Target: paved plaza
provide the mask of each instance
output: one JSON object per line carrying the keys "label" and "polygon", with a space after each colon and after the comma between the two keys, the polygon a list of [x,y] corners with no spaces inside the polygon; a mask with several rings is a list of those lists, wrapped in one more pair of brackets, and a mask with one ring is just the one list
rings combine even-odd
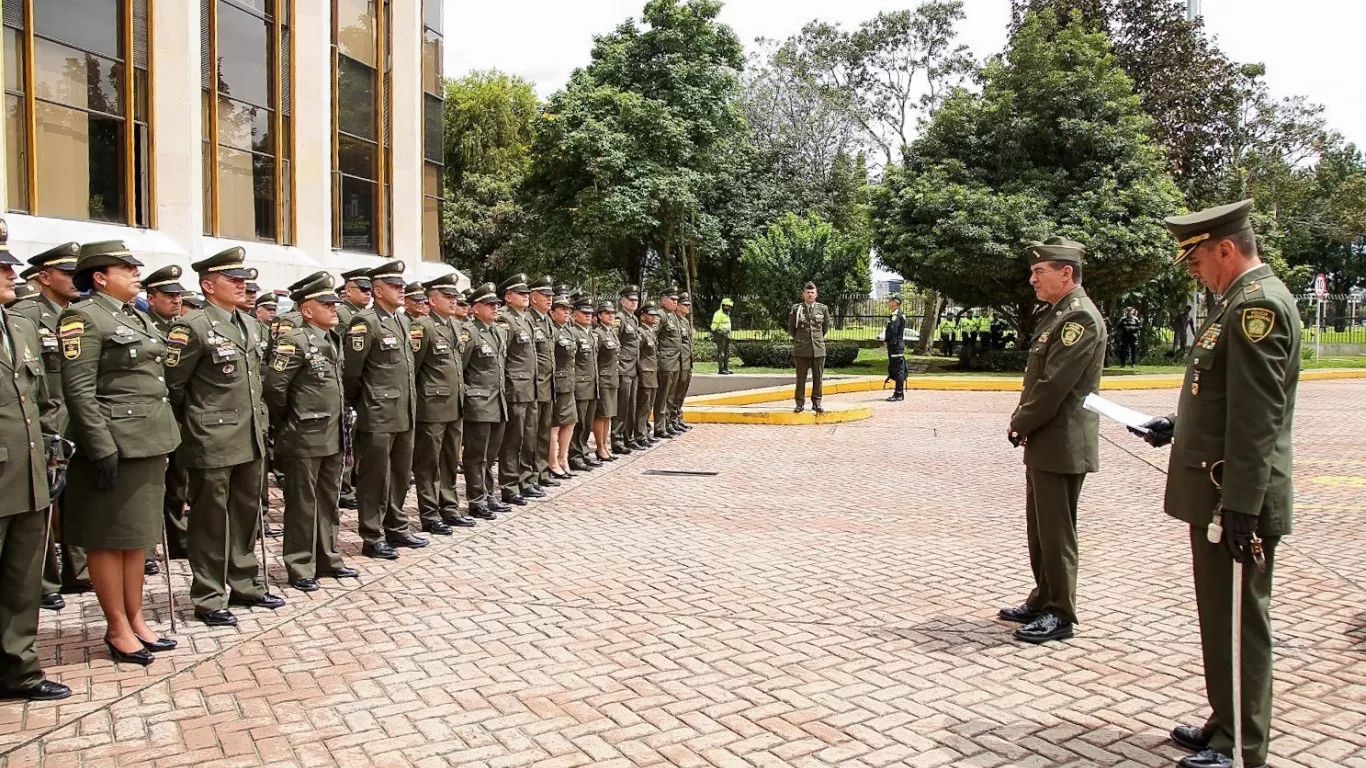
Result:
{"label": "paved plaza", "polygon": [[[345,516],[344,552],[365,573],[361,582],[328,580],[312,595],[277,586],[290,603],[279,611],[240,609],[237,629],[212,629],[184,620],[177,635],[182,647],[147,668],[113,664],[102,644],[103,622],[93,594],[69,597],[65,611],[43,614],[38,648],[49,675],[75,689],[70,700],[43,704],[0,703],[0,760],[9,766],[221,765],[716,766],[1165,766],[1183,755],[1164,740],[1172,724],[1201,722],[1206,713],[1185,527],[1160,512],[1165,456],[1110,423],[1101,432],[1137,455],[1102,441],[1102,471],[1084,486],[1081,527],[1080,624],[1075,640],[1033,648],[1014,642],[996,610],[1020,602],[1029,589],[1020,455],[1004,440],[1012,393],[910,392],[900,405],[873,391],[830,399],[874,404],[870,421],[818,427],[699,426],[680,439],[582,476],[540,503],[387,563],[360,557],[353,512]],[[1303,383],[1296,423],[1297,532],[1280,547],[1273,613],[1277,646],[1272,767],[1366,767],[1366,414],[1366,380]],[[1158,414],[1172,410],[1177,391],[1113,392],[1125,404]],[[165,630],[165,581],[148,579],[151,620]],[[177,605],[188,619],[188,567],[174,562]],[[270,577],[278,586],[285,578],[274,539]],[[648,475],[647,470],[715,472],[714,476]]]}

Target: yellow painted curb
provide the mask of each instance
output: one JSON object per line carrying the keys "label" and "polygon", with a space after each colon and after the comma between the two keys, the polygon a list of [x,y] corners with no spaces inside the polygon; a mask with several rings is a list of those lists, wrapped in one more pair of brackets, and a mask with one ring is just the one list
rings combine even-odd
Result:
{"label": "yellow painted curb", "polygon": [[873,409],[867,405],[852,405],[840,404],[828,406],[824,413],[818,414],[808,409],[800,413],[794,413],[790,407],[698,406],[685,406],[684,411],[689,423],[706,423],[768,425],[816,425],[849,422],[871,418]]}

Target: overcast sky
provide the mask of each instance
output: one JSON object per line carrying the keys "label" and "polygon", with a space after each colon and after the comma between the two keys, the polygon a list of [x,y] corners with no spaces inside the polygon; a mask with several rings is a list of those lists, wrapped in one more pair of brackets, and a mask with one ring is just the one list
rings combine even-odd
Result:
{"label": "overcast sky", "polygon": [[[1202,0],[1207,28],[1218,37],[1222,49],[1236,61],[1264,61],[1272,91],[1280,95],[1302,94],[1325,106],[1331,126],[1359,145],[1366,145],[1366,83],[1360,36],[1366,25],[1366,1],[1350,0]],[[459,76],[473,69],[497,68],[532,80],[543,98],[563,86],[572,70],[588,62],[593,35],[608,32],[628,17],[638,18],[646,0],[446,0],[446,76]],[[916,0],[727,0],[722,16],[749,48],[756,37],[783,38],[799,30],[808,21],[819,18],[851,27],[883,10],[913,7]],[[966,0],[968,18],[961,26],[961,38],[979,59],[1003,49],[1010,0]]]}

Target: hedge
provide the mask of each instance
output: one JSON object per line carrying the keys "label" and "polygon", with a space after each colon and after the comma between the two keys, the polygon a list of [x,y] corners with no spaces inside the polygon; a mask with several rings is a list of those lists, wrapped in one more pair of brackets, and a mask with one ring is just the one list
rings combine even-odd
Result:
{"label": "hedge", "polygon": [[[733,351],[747,367],[790,368],[795,366],[792,360],[792,344],[776,342],[740,342],[733,345]],[[852,365],[858,357],[860,349],[857,344],[849,342],[826,343],[826,368],[846,367]]]}
{"label": "hedge", "polygon": [[1030,354],[1028,349],[1007,349],[1005,350],[991,350],[975,351],[972,355],[961,358],[958,366],[959,370],[986,372],[1024,372]]}

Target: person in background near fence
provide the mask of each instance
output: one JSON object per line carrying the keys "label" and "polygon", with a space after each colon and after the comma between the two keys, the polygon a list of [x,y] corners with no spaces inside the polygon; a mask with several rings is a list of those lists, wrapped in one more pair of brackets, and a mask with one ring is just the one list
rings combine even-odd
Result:
{"label": "person in background near fence", "polygon": [[795,404],[794,412],[799,413],[804,410],[808,370],[812,379],[812,405],[815,413],[823,413],[822,400],[822,381],[825,356],[825,335],[830,327],[830,316],[827,306],[817,302],[817,287],[813,282],[806,282],[803,292],[803,301],[792,306],[788,320],[788,329],[793,341],[792,355],[796,367]]}
{"label": "person in background near fence", "polygon": [[730,315],[734,302],[729,298],[723,298],[711,321],[712,338],[716,347],[719,374],[729,375],[733,373],[729,368],[729,351],[732,326]]}
{"label": "person in background near fence", "polygon": [[1179,355],[1184,353],[1188,347],[1188,332],[1192,335],[1196,332],[1191,312],[1192,308],[1189,304],[1184,304],[1173,325],[1174,337],[1173,352]]}
{"label": "person in background near fence", "polygon": [[946,313],[939,323],[938,330],[942,348],[942,354],[947,357],[953,356],[954,337],[956,332],[956,324],[952,316]]}
{"label": "person in background near fence", "polygon": [[901,309],[901,297],[893,294],[889,299],[890,316],[884,331],[884,338],[888,353],[888,369],[887,380],[895,382],[895,392],[887,399],[890,403],[904,401],[904,387],[907,374],[904,335],[906,324],[905,316]]}
{"label": "person in background near fence", "polygon": [[1137,366],[1139,355],[1139,344],[1142,324],[1138,316],[1138,308],[1130,307],[1117,323],[1119,354],[1121,369],[1127,362],[1132,368]]}
{"label": "person in background near fence", "polygon": [[[1272,710],[1272,635],[1269,611],[1277,543],[1293,531],[1292,433],[1302,339],[1294,296],[1261,260],[1249,218],[1254,201],[1244,201],[1166,220],[1168,228],[1181,245],[1175,261],[1222,300],[1210,311],[1193,349],[1175,414],[1146,422],[1144,438],[1155,447],[1171,443],[1164,511],[1189,525],[1206,690],[1212,714],[1203,726],[1180,726],[1170,734],[1173,742],[1196,753],[1180,761],[1185,768],[1223,768],[1234,764],[1235,727],[1234,674],[1240,675],[1243,757],[1248,767],[1265,766]],[[1241,627],[1233,627],[1234,589],[1241,589]],[[1234,634],[1241,641],[1241,669],[1234,670],[1233,641]],[[1234,562],[1244,564],[1241,583],[1234,585]],[[1222,535],[1208,536],[1216,518],[1222,523]]]}
{"label": "person in background near fence", "polygon": [[1103,318],[1080,284],[1085,249],[1080,243],[1056,237],[1030,245],[1031,283],[1039,300],[1052,304],[1031,347],[1019,403],[1012,416],[1006,433],[1012,445],[1023,445],[1027,496],[1026,505],[1029,558],[1036,586],[1023,605],[1000,610],[999,618],[1023,624],[1013,635],[1021,641],[1036,644],[1072,637],[1076,621],[1077,539],[1078,503],[1086,473],[1098,471],[1098,415],[1081,407],[1085,396],[1098,390],[1108,340]]}

